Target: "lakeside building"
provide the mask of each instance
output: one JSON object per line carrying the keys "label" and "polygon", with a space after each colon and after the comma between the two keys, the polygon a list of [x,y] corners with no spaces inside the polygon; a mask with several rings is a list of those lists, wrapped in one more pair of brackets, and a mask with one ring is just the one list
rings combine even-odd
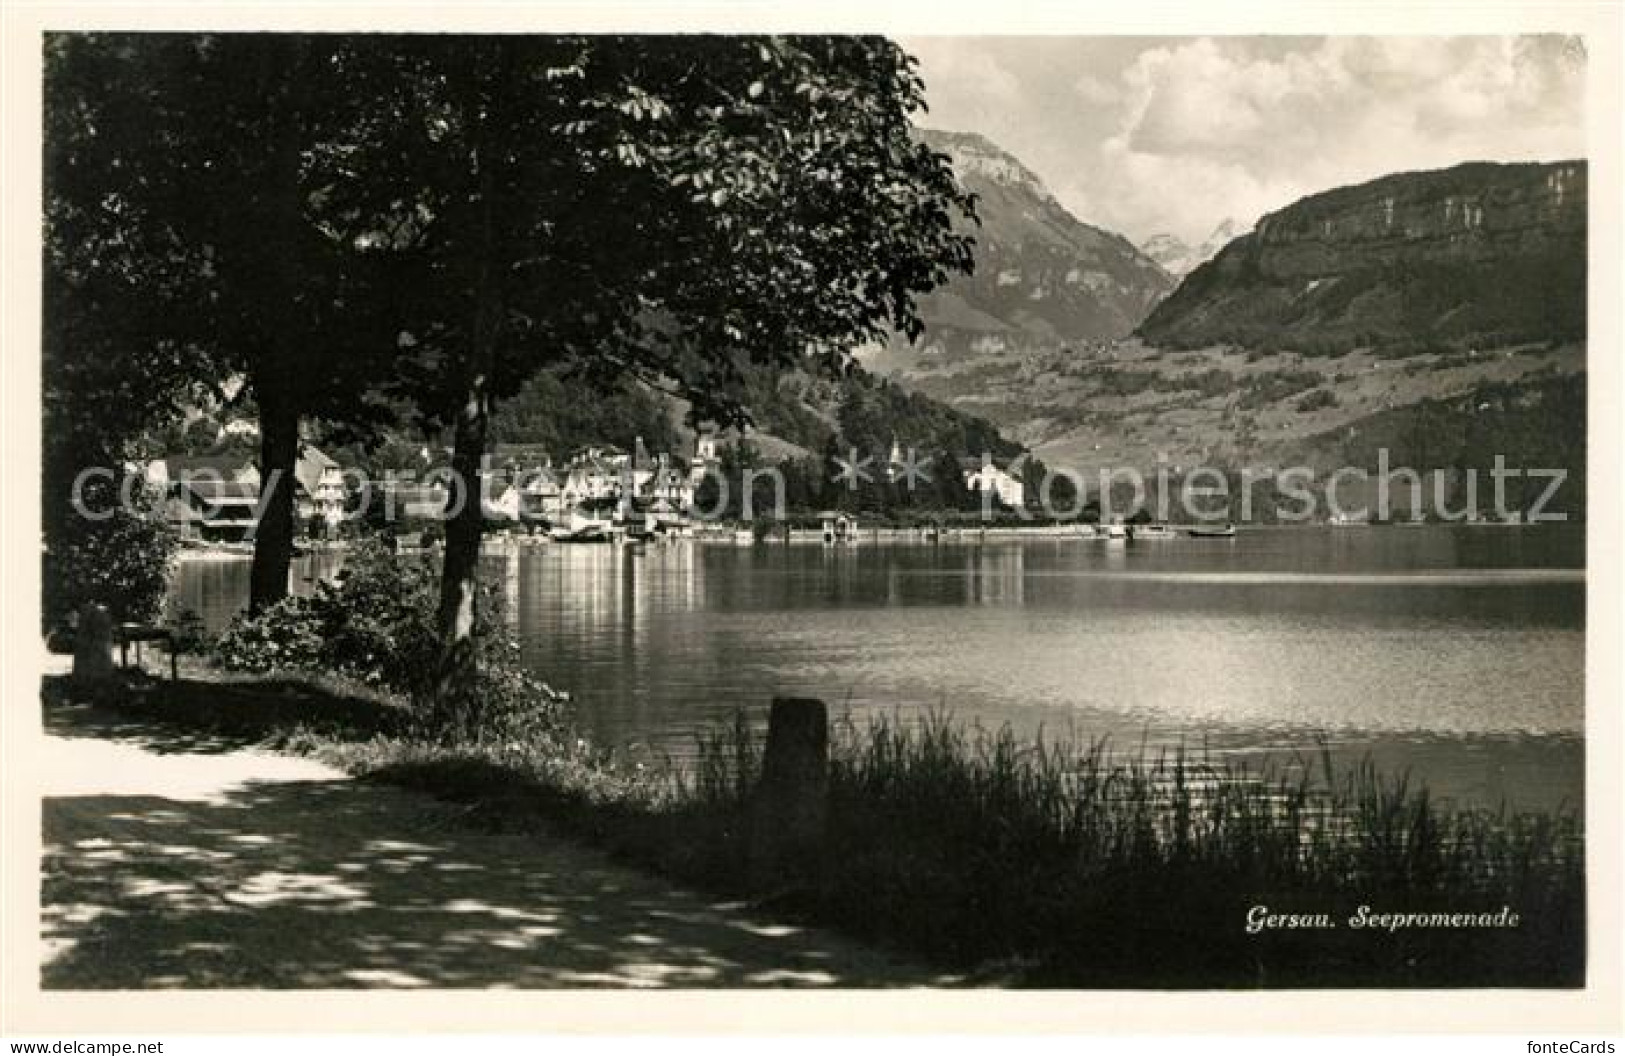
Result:
{"label": "lakeside building", "polygon": [[586,506],[616,505],[624,517],[657,504],[665,511],[685,511],[692,505],[695,488],[708,466],[716,464],[715,441],[703,435],[696,443],[696,453],[685,466],[666,452],[651,455],[641,437],[636,438],[631,453],[608,445],[593,445],[578,451],[568,463],[559,499],[564,510],[574,510]]}
{"label": "lakeside building", "polygon": [[342,467],[333,459],[312,445],[304,444],[295,467],[297,513],[301,521],[308,523],[315,521],[328,531],[335,531],[345,518],[346,484]]}
{"label": "lakeside building", "polygon": [[[553,465],[551,454],[543,445],[500,443],[494,446],[490,461],[493,475],[500,481],[512,487],[517,495],[517,519],[524,522],[545,521],[551,523],[562,519],[568,512],[562,478]],[[496,484],[489,484],[487,490],[494,495],[497,491]]]}
{"label": "lakeside building", "polygon": [[709,472],[714,472],[720,464],[717,435],[709,433],[701,433],[695,439],[695,450],[689,461],[688,471],[688,483],[691,490],[697,488]]}
{"label": "lakeside building", "polygon": [[964,459],[960,462],[966,488],[975,493],[993,493],[1000,503],[1012,509],[1020,509],[1025,503],[1025,485],[1005,468],[1001,467],[991,460]]}
{"label": "lakeside building", "polygon": [[[167,522],[177,530],[183,540],[241,542],[251,537],[257,524],[262,482],[259,468],[246,458],[229,456],[176,456],[148,461],[139,469],[147,486],[163,496],[162,511]],[[312,445],[304,444],[294,471],[295,515],[299,522],[327,532],[334,531],[345,517],[345,481],[339,464]]]}
{"label": "lakeside building", "polygon": [[387,480],[373,484],[374,492],[368,501],[378,504],[387,519],[412,520],[442,520],[450,491],[441,481],[393,481]]}
{"label": "lakeside building", "polygon": [[[652,454],[640,437],[630,453],[612,445],[592,445],[578,450],[563,467],[555,467],[551,455],[539,445],[498,444],[493,448],[480,505],[487,519],[504,523],[565,522],[574,512],[605,516],[612,508],[621,522],[641,522],[650,530],[684,527],[694,499],[695,468],[716,464],[715,441],[704,437],[690,460],[664,453]],[[257,524],[262,480],[257,466],[245,456],[174,457],[151,460],[137,467],[150,488],[162,496],[163,516],[186,540],[240,542],[250,539]],[[306,443],[295,469],[295,505],[300,524],[331,534],[347,519],[348,489],[343,467],[320,450]],[[450,490],[434,470],[420,478],[390,476],[368,482],[367,504],[391,520],[442,520]]]}

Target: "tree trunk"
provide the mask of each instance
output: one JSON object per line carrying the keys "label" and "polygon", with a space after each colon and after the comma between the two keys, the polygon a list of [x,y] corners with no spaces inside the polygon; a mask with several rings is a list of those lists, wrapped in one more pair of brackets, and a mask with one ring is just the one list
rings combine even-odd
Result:
{"label": "tree trunk", "polygon": [[[261,322],[273,334],[257,356],[252,374],[260,415],[260,499],[250,586],[250,611],[257,612],[287,597],[295,534],[295,494],[301,408],[296,392],[308,391],[309,380],[301,375],[300,346],[288,337],[293,319],[281,320],[275,312]],[[309,106],[308,45],[292,34],[279,45],[266,83],[283,86],[272,138],[271,176],[266,215],[264,281],[285,308],[294,312],[300,285],[298,246],[304,223],[300,168],[304,136],[303,115]]]}
{"label": "tree trunk", "polygon": [[271,386],[259,392],[261,441],[259,518],[255,534],[250,589],[250,611],[257,612],[285,598],[288,593],[294,542],[295,472],[298,456],[298,412],[294,403]]}
{"label": "tree trunk", "polygon": [[[483,523],[481,465],[485,451],[491,406],[484,374],[472,377],[456,422],[452,467],[462,503],[451,510],[445,525],[446,539],[438,618],[440,653],[435,692],[442,705],[449,705],[472,685],[475,674],[475,648],[474,631],[477,612],[478,569]],[[458,495],[449,497],[454,504]]]}
{"label": "tree trunk", "polygon": [[438,621],[440,648],[434,690],[436,707],[442,717],[466,731],[479,702],[472,698],[477,673],[475,631],[477,614],[478,568],[483,521],[481,469],[487,441],[492,404],[490,385],[504,311],[497,274],[499,249],[495,222],[496,208],[491,158],[485,149],[482,126],[474,157],[480,194],[473,240],[473,313],[454,438],[452,469],[463,502],[448,513]]}

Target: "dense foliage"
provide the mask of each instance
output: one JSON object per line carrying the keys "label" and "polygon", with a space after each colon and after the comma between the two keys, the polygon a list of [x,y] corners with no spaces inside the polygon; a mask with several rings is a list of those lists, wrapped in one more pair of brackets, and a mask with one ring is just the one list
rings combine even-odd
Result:
{"label": "dense foliage", "polygon": [[137,486],[125,490],[134,499],[128,508],[120,504],[118,484],[102,480],[83,487],[82,506],[96,517],[86,517],[73,510],[60,511],[49,523],[44,561],[43,617],[46,630],[66,623],[89,602],[104,605],[116,621],[148,621],[159,612],[168,587],[169,563],[178,543],[173,532],[151,514],[146,497]]}
{"label": "dense foliage", "polygon": [[649,450],[675,452],[682,446],[676,424],[681,418],[668,398],[628,379],[607,380],[591,399],[582,399],[582,385],[558,367],[539,371],[511,398],[501,403],[493,417],[492,434],[497,442],[541,445],[558,461],[587,446],[611,444],[629,452],[640,437]]}
{"label": "dense foliage", "polygon": [[364,160],[394,147],[393,85],[377,78],[380,48],[359,46],[363,38],[315,34],[58,33],[46,37],[44,176],[47,328],[68,327],[108,339],[68,351],[77,360],[99,359],[112,384],[87,389],[106,405],[122,380],[182,373],[199,388],[216,388],[229,377],[244,376],[260,418],[259,461],[265,488],[255,541],[252,599],[256,607],[286,594],[294,531],[293,471],[302,419],[319,414],[347,428],[364,431],[384,413],[371,384],[396,357],[395,324],[388,238],[377,237],[400,190],[371,178]]}
{"label": "dense foliage", "polygon": [[[1376,473],[1383,451],[1390,467],[1407,467],[1421,471],[1444,470],[1455,479],[1454,492],[1462,491],[1467,471],[1476,471],[1479,504],[1489,506],[1495,457],[1504,458],[1504,466],[1519,470],[1562,470],[1566,476],[1560,488],[1544,502],[1543,512],[1583,520],[1586,508],[1587,422],[1587,385],[1584,375],[1534,378],[1514,382],[1482,384],[1458,396],[1425,400],[1363,419],[1357,429],[1340,428],[1310,440],[1308,464],[1323,471],[1340,466],[1357,466]],[[1550,477],[1521,474],[1504,482],[1508,509],[1527,511],[1546,491]],[[1460,494],[1452,495],[1452,508],[1460,508]]]}
{"label": "dense foliage", "polygon": [[480,651],[477,680],[466,695],[449,702],[433,695],[437,639],[438,564],[429,556],[395,556],[377,541],[361,541],[347,555],[344,569],[334,581],[320,583],[310,596],[290,596],[273,605],[240,616],[213,642],[212,659],[228,670],[258,673],[283,672],[335,674],[411,701],[421,735],[479,741],[555,731],[560,720],[561,700],[519,666],[517,642],[503,621],[498,595],[487,600],[475,637]]}

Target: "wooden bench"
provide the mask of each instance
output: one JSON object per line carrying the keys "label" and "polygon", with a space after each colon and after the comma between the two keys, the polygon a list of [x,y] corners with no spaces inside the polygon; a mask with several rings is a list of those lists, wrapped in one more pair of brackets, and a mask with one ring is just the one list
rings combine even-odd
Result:
{"label": "wooden bench", "polygon": [[142,660],[141,643],[155,641],[165,643],[169,655],[172,681],[178,681],[178,660],[173,631],[165,627],[135,623],[122,623],[115,628],[115,637],[120,647],[120,662],[122,667],[129,668],[129,647],[133,642],[136,646],[136,661],[139,666]]}

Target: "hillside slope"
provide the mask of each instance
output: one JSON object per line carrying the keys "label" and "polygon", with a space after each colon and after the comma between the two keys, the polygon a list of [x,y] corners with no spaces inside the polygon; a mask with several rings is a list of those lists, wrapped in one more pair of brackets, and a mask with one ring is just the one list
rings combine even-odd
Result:
{"label": "hillside slope", "polygon": [[1400,353],[1578,338],[1585,333],[1587,165],[1583,160],[1550,164],[1471,163],[1440,171],[1397,174],[1308,197],[1261,219],[1254,231],[1231,242],[1212,260],[1194,270],[1139,326],[1138,335],[1152,345],[1193,349],[1222,343],[1319,353],[1371,347]]}
{"label": "hillside slope", "polygon": [[[1174,286],[1172,278],[1124,237],[1083,222],[1066,210],[1031,170],[985,138],[972,134],[921,130],[920,139],[950,157],[961,183],[977,195],[980,225],[976,230],[976,273],[957,278],[921,301],[922,316],[927,324],[920,351],[924,356],[954,359],[1118,338],[1128,335],[1154,303]],[[895,353],[907,353],[899,341]]]}
{"label": "hillside slope", "polygon": [[1440,172],[1402,174],[1309,197],[1266,217],[1254,232],[1233,240],[1151,311],[1137,338],[954,361],[926,361],[895,374],[914,390],[989,419],[1048,461],[1090,472],[1100,467],[1305,462],[1323,470],[1331,458],[1360,450],[1365,438],[1402,432],[1447,408],[1454,423],[1481,418],[1473,435],[1504,438],[1508,459],[1545,457],[1543,443],[1568,451],[1583,449],[1584,423],[1571,414],[1547,417],[1548,438],[1524,429],[1494,430],[1507,408],[1542,405],[1552,391],[1584,390],[1586,165],[1571,162],[1551,165],[1468,164]]}

